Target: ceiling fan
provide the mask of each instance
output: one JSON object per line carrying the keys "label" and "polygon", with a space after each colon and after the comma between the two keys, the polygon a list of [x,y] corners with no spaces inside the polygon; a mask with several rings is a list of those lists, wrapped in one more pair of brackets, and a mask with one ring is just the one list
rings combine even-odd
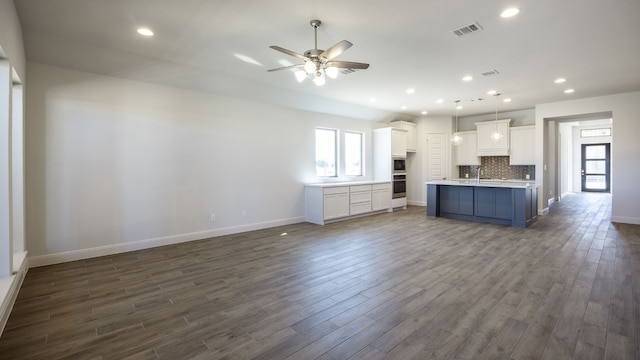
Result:
{"label": "ceiling fan", "polygon": [[341,41],[326,50],[318,49],[317,42],[317,29],[321,24],[321,20],[311,20],[309,25],[314,29],[315,41],[315,45],[314,49],[308,50],[302,55],[293,51],[277,46],[269,46],[271,48],[304,61],[304,63],[267,70],[270,72],[291,69],[291,70],[298,69],[295,73],[298,82],[302,82],[306,77],[312,77],[315,84],[321,87],[325,82],[325,75],[335,79],[342,68],[341,72],[347,74],[359,69],[367,69],[370,64],[347,61],[338,61],[332,60],[354,45],[345,39]]}

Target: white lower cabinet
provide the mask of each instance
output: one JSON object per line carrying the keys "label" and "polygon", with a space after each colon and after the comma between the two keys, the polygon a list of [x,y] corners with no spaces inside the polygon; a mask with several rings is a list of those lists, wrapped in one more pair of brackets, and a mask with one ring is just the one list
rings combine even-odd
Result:
{"label": "white lower cabinet", "polygon": [[360,183],[352,185],[348,183],[344,183],[345,186],[330,186],[319,184],[310,184],[305,187],[305,221],[322,225],[326,222],[349,218],[350,216],[361,215],[374,212],[389,210],[391,197],[391,182],[377,183],[365,184]]}
{"label": "white lower cabinet", "polygon": [[391,206],[391,184],[373,184],[371,192],[371,210],[373,211],[388,210]]}
{"label": "white lower cabinet", "polygon": [[336,187],[334,188],[328,188],[324,189],[323,200],[323,219],[327,220],[347,216],[349,216],[350,211],[349,194],[349,187]]}
{"label": "white lower cabinet", "polygon": [[349,215],[357,215],[369,212],[371,212],[371,185],[359,185],[355,186],[350,186],[350,211]]}

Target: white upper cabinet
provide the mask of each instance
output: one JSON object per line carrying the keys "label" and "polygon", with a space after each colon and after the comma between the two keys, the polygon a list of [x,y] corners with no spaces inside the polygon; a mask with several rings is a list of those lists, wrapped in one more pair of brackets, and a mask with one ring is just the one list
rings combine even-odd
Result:
{"label": "white upper cabinet", "polygon": [[392,149],[392,157],[406,157],[407,147],[407,133],[405,130],[397,129],[392,129],[391,133],[392,141],[391,139]]}
{"label": "white upper cabinet", "polygon": [[514,127],[510,128],[510,144],[511,148],[509,162],[510,160],[510,165],[535,165],[535,126],[521,126],[519,127]]}
{"label": "white upper cabinet", "polygon": [[402,129],[407,130],[406,137],[406,152],[417,152],[417,126],[415,123],[404,121],[394,121],[389,124],[394,128]]}
{"label": "white upper cabinet", "polygon": [[[510,148],[510,137],[509,124],[512,119],[505,119],[504,120],[477,122],[475,123],[477,130],[477,156],[508,156]],[[502,135],[498,138],[493,137],[493,135],[496,130]]]}
{"label": "white upper cabinet", "polygon": [[473,165],[480,165],[481,163],[480,159],[477,155],[477,135],[476,131],[465,131],[456,133],[461,139],[458,145],[454,146],[455,150],[456,158],[456,165],[462,166]]}

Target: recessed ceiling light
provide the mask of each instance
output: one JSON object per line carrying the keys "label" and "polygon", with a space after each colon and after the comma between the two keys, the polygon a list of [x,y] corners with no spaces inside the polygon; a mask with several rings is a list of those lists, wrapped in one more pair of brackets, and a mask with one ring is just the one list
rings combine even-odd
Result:
{"label": "recessed ceiling light", "polygon": [[494,95],[498,92],[495,90],[490,90],[486,93],[489,95]]}
{"label": "recessed ceiling light", "polygon": [[514,16],[518,14],[520,10],[517,8],[507,8],[501,13],[501,17],[506,18]]}
{"label": "recessed ceiling light", "polygon": [[558,84],[566,82],[566,79],[564,78],[559,78],[555,80],[554,83]]}
{"label": "recessed ceiling light", "polygon": [[506,98],[502,100],[504,101],[503,102],[507,103],[512,101],[511,100],[510,98]]}
{"label": "recessed ceiling light", "polygon": [[148,28],[144,27],[140,27],[142,28],[138,28],[137,31],[139,34],[144,36],[149,37],[154,35],[153,31]]}
{"label": "recessed ceiling light", "polygon": [[422,111],[421,114],[424,115],[428,114],[428,112],[426,111]]}
{"label": "recessed ceiling light", "polygon": [[462,105],[458,105],[457,104],[456,109],[461,110],[459,109],[463,109],[463,106]]}
{"label": "recessed ceiling light", "polygon": [[401,107],[402,110],[406,110],[407,108],[408,107],[404,105],[402,106]]}
{"label": "recessed ceiling light", "polygon": [[436,103],[441,104],[445,101],[442,99],[438,99],[437,98]]}
{"label": "recessed ceiling light", "polygon": [[572,93],[576,90],[572,89],[567,89],[563,92],[568,94],[571,93]]}
{"label": "recessed ceiling light", "polygon": [[373,103],[374,102],[376,102],[376,98],[373,97],[368,100]]}
{"label": "recessed ceiling light", "polygon": [[406,91],[407,94],[411,94],[415,93],[415,89],[413,88],[408,88]]}
{"label": "recessed ceiling light", "polygon": [[465,76],[461,79],[464,81],[469,81],[473,80],[473,76],[468,75],[466,76]]}

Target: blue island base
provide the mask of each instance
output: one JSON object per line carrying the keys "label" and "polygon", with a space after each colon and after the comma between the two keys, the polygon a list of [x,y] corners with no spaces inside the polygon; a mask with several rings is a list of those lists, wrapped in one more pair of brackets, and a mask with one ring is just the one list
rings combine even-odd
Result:
{"label": "blue island base", "polygon": [[435,184],[427,183],[427,216],[434,217],[445,217],[469,221],[482,222],[525,228],[537,222],[537,187],[533,186],[508,187],[472,186]]}

